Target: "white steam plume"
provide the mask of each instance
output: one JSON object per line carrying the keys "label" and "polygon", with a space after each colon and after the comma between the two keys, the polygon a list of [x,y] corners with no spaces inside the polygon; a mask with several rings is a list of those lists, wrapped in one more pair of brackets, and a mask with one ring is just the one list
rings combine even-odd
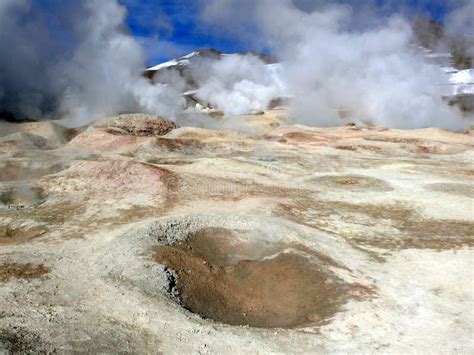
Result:
{"label": "white steam plume", "polygon": [[191,67],[193,75],[199,86],[196,96],[200,99],[223,111],[225,115],[235,115],[248,113],[252,111],[256,111],[265,110],[272,99],[282,96],[284,92],[284,87],[275,73],[275,65],[266,65],[261,59],[256,56],[248,54],[249,55],[225,55],[221,60],[207,59],[203,59]]}
{"label": "white steam plume", "polygon": [[[246,40],[254,39],[258,46],[267,47],[282,60],[283,73],[279,77],[254,56],[228,56],[219,61],[201,63],[193,69],[200,85],[198,97],[220,108],[228,115],[264,109],[271,99],[280,96],[292,96],[292,115],[300,122],[313,125],[338,125],[342,123],[341,112],[352,120],[393,127],[410,128],[433,126],[455,129],[464,128],[471,123],[441,99],[447,79],[437,67],[426,64],[422,55],[412,46],[410,26],[403,18],[395,16],[388,19],[357,18],[348,6],[327,5],[326,1],[294,0],[204,0],[205,20],[226,27]],[[140,111],[175,118],[182,113],[180,93],[185,85],[180,78],[168,77],[165,84],[152,85],[141,76],[145,61],[142,48],[128,32],[124,22],[127,10],[115,0],[80,0],[72,2],[50,2],[55,5],[46,9],[36,0],[0,0],[0,113],[12,113],[17,117],[46,118],[67,118],[71,125],[79,126],[102,116],[125,112]],[[472,26],[472,17],[464,16],[472,10],[473,0],[465,0],[463,10],[455,11],[446,21],[452,25]]]}
{"label": "white steam plume", "polygon": [[164,115],[172,118],[181,110],[180,97],[171,87],[164,85],[151,85],[142,75],[145,60],[143,52],[137,41],[128,33],[125,25],[126,9],[114,0],[85,0],[57,5],[47,10],[52,12],[52,18],[58,18],[57,22],[50,23],[46,10],[33,0],[1,0],[0,5],[0,78],[0,112],[5,111],[17,116],[66,118],[69,124],[77,126],[87,123],[102,116],[125,112],[138,111]]}
{"label": "white steam plume", "polygon": [[[266,45],[283,60],[285,71],[284,78],[292,98],[292,115],[302,123],[313,125],[338,125],[344,123],[340,116],[349,116],[352,121],[383,125],[388,127],[413,128],[435,126],[453,129],[465,129],[470,123],[456,108],[448,106],[443,99],[443,86],[449,83],[440,68],[426,64],[423,57],[411,42],[412,36],[410,24],[400,16],[392,16],[384,21],[370,20],[361,22],[373,27],[358,27],[351,7],[338,5],[302,6],[302,1],[280,0],[261,0],[257,2],[229,0],[207,0],[203,15],[205,21],[224,26],[231,22],[234,32],[240,27],[243,38],[248,39],[248,28],[258,28],[258,41],[265,40]],[[245,23],[237,24],[234,18],[242,18]],[[240,7],[248,13],[238,13]]]}

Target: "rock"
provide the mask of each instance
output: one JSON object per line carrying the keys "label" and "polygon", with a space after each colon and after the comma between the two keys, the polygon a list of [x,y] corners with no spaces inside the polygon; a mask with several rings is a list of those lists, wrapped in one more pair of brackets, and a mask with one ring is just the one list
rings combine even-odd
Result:
{"label": "rock", "polygon": [[114,117],[106,118],[99,121],[94,124],[94,127],[99,128],[105,128],[111,133],[138,136],[144,136],[148,137],[153,136],[163,136],[175,129],[177,126],[173,121],[157,116],[142,114],[125,114]]}

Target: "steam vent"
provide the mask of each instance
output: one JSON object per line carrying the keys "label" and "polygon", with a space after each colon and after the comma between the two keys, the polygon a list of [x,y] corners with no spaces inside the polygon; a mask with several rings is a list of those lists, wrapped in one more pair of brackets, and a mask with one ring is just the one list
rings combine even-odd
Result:
{"label": "steam vent", "polygon": [[474,44],[473,37],[474,1],[464,0],[431,3],[419,0],[397,3],[392,1],[210,0],[205,1],[85,0],[68,1],[0,0],[0,135],[0,354],[438,354],[474,354]]}

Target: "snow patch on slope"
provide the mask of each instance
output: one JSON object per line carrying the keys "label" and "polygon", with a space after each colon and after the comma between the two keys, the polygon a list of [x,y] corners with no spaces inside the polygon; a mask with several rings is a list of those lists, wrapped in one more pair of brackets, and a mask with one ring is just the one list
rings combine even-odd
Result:
{"label": "snow patch on slope", "polygon": [[465,70],[461,70],[451,74],[449,80],[453,87],[453,95],[459,95],[474,94],[474,69],[467,69]]}

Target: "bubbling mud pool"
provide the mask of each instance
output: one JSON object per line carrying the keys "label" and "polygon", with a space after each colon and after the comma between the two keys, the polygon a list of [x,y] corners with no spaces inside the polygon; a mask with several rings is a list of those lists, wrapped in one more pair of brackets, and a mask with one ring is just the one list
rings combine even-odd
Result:
{"label": "bubbling mud pool", "polygon": [[7,209],[19,209],[27,207],[34,207],[41,204],[45,201],[45,195],[42,189],[38,188],[31,187],[26,185],[17,185],[19,186],[8,187],[0,190],[0,211]]}
{"label": "bubbling mud pool", "polygon": [[335,261],[302,245],[253,243],[240,238],[238,231],[223,228],[207,227],[194,231],[184,240],[168,245],[160,245],[154,249],[154,259],[171,271],[170,291],[184,308],[201,316],[232,325],[245,325],[264,328],[292,328],[312,324],[323,324],[336,313],[347,298],[348,286],[331,271],[330,267],[339,267]]}

